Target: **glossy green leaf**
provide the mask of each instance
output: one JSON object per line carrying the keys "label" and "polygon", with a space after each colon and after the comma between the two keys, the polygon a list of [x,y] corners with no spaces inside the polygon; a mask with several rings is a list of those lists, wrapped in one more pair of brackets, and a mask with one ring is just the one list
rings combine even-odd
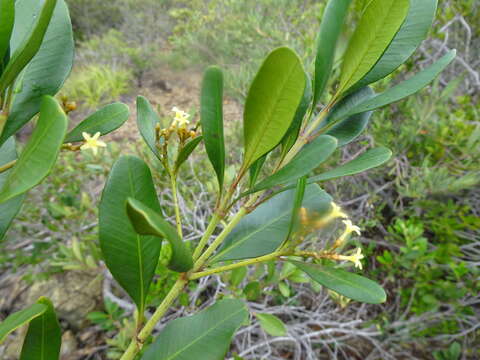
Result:
{"label": "glossy green leaf", "polygon": [[193,360],[221,360],[225,359],[232,337],[237,330],[248,317],[248,312],[246,307],[240,300],[226,299],[217,302],[213,305],[195,315],[174,320],[167,324],[153,343],[149,347],[143,356],[141,360]]}
{"label": "glossy green leaf", "polygon": [[129,109],[127,105],[118,102],[116,103],[110,104],[102,108],[86,118],[67,134],[65,142],[76,142],[84,140],[82,133],[85,132],[91,135],[93,135],[99,131],[103,136],[117,129],[127,121],[129,117]]}
{"label": "glossy green leaf", "polygon": [[[73,34],[68,9],[64,0],[58,0],[56,7],[39,51],[25,69],[20,77],[22,81],[16,82],[13,104],[3,133],[0,137],[0,145],[16,132],[39,112],[43,95],[55,95],[62,85],[69,74],[73,64],[74,48]],[[16,0],[15,24],[11,42],[11,50],[14,51],[19,48],[31,29],[31,25],[38,16],[41,9],[42,2],[37,0]]]}
{"label": "glossy green leaf", "polygon": [[159,155],[158,150],[156,146],[156,125],[159,124],[159,119],[158,115],[152,107],[150,103],[146,98],[142,96],[137,96],[137,125],[141,135],[148,146],[154,154],[158,157]]}
{"label": "glossy green leaf", "polygon": [[17,77],[39,50],[51,19],[57,2],[57,0],[45,0],[42,8],[29,34],[15,50],[12,54],[9,62],[0,78],[0,93],[3,93],[4,90],[14,82]]}
{"label": "glossy green leaf", "polygon": [[370,99],[376,94],[368,86],[354,91],[336,104],[333,107],[326,118],[319,127],[330,129],[325,133],[334,137],[338,140],[338,146],[343,146],[354,140],[357,136],[361,134],[366,127],[372,114],[371,111],[344,117],[350,110],[363,101]]}
{"label": "glossy green leaf", "polygon": [[161,247],[161,242],[156,236],[140,236],[132,226],[126,210],[126,202],[129,197],[137,199],[155,211],[160,212],[160,206],[154,186],[150,170],[142,160],[133,156],[123,156],[114,164],[106,183],[99,206],[99,236],[101,249],[107,266],[113,276],[131,297],[139,309],[140,313],[143,313],[146,297],[157,265]]}
{"label": "glossy green leaf", "polygon": [[407,60],[426,37],[431,26],[434,18],[437,6],[437,0],[410,0],[410,7],[406,19],[381,57],[374,66],[354,87],[358,88],[377,81],[390,74]]}
{"label": "glossy green leaf", "polygon": [[265,313],[255,313],[255,317],[257,317],[262,328],[265,332],[272,336],[285,336],[287,332],[285,325],[277,316],[271,314]]}
{"label": "glossy green leaf", "polygon": [[342,30],[351,0],[329,0],[324,11],[317,40],[316,56],[315,61],[314,91],[313,102],[314,107],[319,102],[326,87],[331,74],[335,55],[336,46]]}
{"label": "glossy green leaf", "polygon": [[42,315],[47,310],[47,306],[43,304],[37,303],[32,305],[27,308],[14,313],[8,316],[5,320],[0,323],[0,344],[4,341],[8,334],[14,331],[23,325],[28,323],[35,318]]}
{"label": "glossy green leaf", "polygon": [[[9,200],[5,202],[0,204],[0,240],[2,240],[12,221],[20,209],[24,199],[24,195],[23,194]],[[0,166],[4,165],[8,163],[17,159],[17,153],[15,147],[15,141],[14,137],[10,137],[0,148]],[[0,173],[0,188],[1,190],[11,170],[7,170],[7,171]]]}
{"label": "glossy green leaf", "polygon": [[141,202],[132,198],[127,198],[127,213],[132,224],[136,232],[141,235],[151,235],[165,239],[171,244],[172,252],[172,256],[169,263],[169,268],[178,272],[185,272],[191,269],[193,265],[192,255],[180,238],[175,229],[157,212],[153,210]]}
{"label": "glossy green leaf", "polygon": [[55,99],[49,96],[45,96],[42,105],[38,122],[27,144],[15,165],[11,170],[3,186],[0,190],[0,204],[19,195],[27,191],[42,181],[48,174],[55,163],[65,136],[68,123],[67,117],[58,103]]}
{"label": "glossy green leaf", "polygon": [[435,79],[450,63],[454,59],[456,54],[456,50],[451,50],[436,62],[427,68],[421,71],[412,77],[367,100],[363,101],[352,108],[344,117],[348,117],[357,114],[373,110],[389,104],[398,101],[415,93],[423,88]]}
{"label": "glossy green leaf", "polygon": [[304,146],[304,147],[289,163],[272,175],[259,182],[249,193],[271,188],[280,185],[295,181],[303,176],[308,174],[330,157],[337,147],[337,140],[333,137],[326,135],[316,137],[311,143]]}
{"label": "glossy green leaf", "polygon": [[341,69],[340,82],[338,93],[343,93],[365,76],[380,58],[388,46],[403,23],[407,15],[409,7],[409,0],[372,0],[367,6],[351,39],[344,55],[343,61]]}
{"label": "glossy green leaf", "polygon": [[307,73],[305,73],[306,79],[307,79],[305,88],[301,103],[298,107],[293,121],[282,140],[282,158],[284,157],[294,144],[298,137],[305,116],[311,104],[312,98],[312,88],[310,79]]}
{"label": "glossy green leaf", "polygon": [[198,136],[190,141],[183,147],[178,155],[178,156],[175,163],[175,169],[178,170],[182,164],[186,161],[191,154],[202,141],[205,138],[202,136]]}
{"label": "glossy green leaf", "polygon": [[307,274],[315,281],[323,286],[336,292],[348,298],[365,303],[378,304],[386,301],[386,294],[382,287],[375,282],[359,275],[340,269],[334,268],[330,266],[324,266],[296,261],[290,261],[296,266]]}
{"label": "glossy green leaf", "polygon": [[356,174],[381,165],[388,161],[392,155],[392,151],[384,147],[379,147],[368,150],[354,159],[336,168],[316,176],[310,177],[308,180],[309,183],[323,181]]}
{"label": "glossy green leaf", "polygon": [[225,152],[223,122],[223,76],[222,71],[218,67],[212,66],[206,70],[203,78],[201,94],[201,107],[200,111],[201,119],[202,133],[204,137],[205,146],[208,157],[217,175],[220,192],[223,187],[225,164]]}
{"label": "glossy green leaf", "polygon": [[[0,0],[0,59],[3,59],[7,53],[10,45],[10,40],[12,33],[14,24],[15,12],[15,0]],[[1,68],[3,68],[5,64],[2,64]]]}
{"label": "glossy green leaf", "polygon": [[31,320],[24,340],[20,357],[20,360],[58,360],[60,356],[61,340],[62,335],[60,325],[51,302],[46,298],[40,298],[38,302],[46,307],[45,313]]}
{"label": "glossy green leaf", "polygon": [[245,169],[249,168],[256,160],[270,151],[281,141],[291,124],[303,96],[306,83],[305,74],[299,58],[293,51],[283,46],[271,52],[265,60],[253,81],[247,96],[244,113],[244,134],[245,152],[243,165]]}
{"label": "glossy green leaf", "polygon": [[[236,260],[261,256],[271,253],[284,243],[288,235],[290,226],[295,194],[295,190],[288,190],[277,195],[259,206],[252,212],[243,218],[230,234],[226,238],[222,247],[212,261]],[[305,207],[310,214],[317,214],[320,216],[326,213],[330,210],[331,197],[316,184],[312,184],[306,188],[302,206]]]}

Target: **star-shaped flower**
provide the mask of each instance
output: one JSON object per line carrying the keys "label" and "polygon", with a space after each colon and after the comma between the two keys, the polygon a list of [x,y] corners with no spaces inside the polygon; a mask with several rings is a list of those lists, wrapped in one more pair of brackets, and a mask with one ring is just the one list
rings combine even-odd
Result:
{"label": "star-shaped flower", "polygon": [[349,220],[344,220],[343,222],[346,227],[344,231],[344,234],[345,236],[349,234],[354,232],[355,233],[358,235],[360,235],[361,234],[360,229],[358,226],[351,224],[353,223]]}
{"label": "star-shaped flower", "polygon": [[80,148],[81,150],[85,150],[90,149],[93,151],[94,155],[97,155],[98,149],[100,147],[106,147],[106,143],[100,140],[98,140],[100,136],[100,132],[94,133],[96,134],[92,136],[86,132],[82,132],[82,136],[84,137],[85,141],[85,142]]}
{"label": "star-shaped flower", "polygon": [[361,261],[364,257],[361,248],[357,248],[357,252],[352,255],[348,256],[342,255],[338,255],[337,259],[350,261],[353,262],[355,267],[361,269],[362,271],[363,267]]}

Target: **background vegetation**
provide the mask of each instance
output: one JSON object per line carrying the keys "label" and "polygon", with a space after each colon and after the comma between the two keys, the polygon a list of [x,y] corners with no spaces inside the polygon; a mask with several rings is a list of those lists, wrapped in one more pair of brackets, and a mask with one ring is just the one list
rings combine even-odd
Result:
{"label": "background vegetation", "polygon": [[[190,312],[192,306],[206,307],[219,292],[246,298],[252,311],[276,314],[286,325],[287,333],[271,337],[268,328],[254,320],[238,334],[233,345],[239,359],[476,359],[480,357],[480,186],[480,122],[478,101],[480,92],[480,4],[474,0],[440,0],[436,22],[430,36],[415,57],[400,71],[408,74],[424,67],[453,47],[460,53],[453,65],[428,89],[396,105],[375,112],[360,145],[347,146],[335,160],[342,163],[373,144],[394,148],[394,159],[381,169],[327,184],[327,189],[364,229],[360,240],[367,255],[367,272],[383,284],[389,295],[386,305],[360,305],[319,289],[315,292],[302,284],[307,281],[286,264],[276,272],[272,265],[238,271],[228,276],[203,278],[198,287],[190,288],[190,300],[185,296],[164,321]],[[227,145],[233,150],[240,142],[240,107],[249,83],[261,60],[274,47],[287,44],[302,53],[307,67],[312,65],[312,46],[325,3],[320,0],[104,0],[68,0],[77,39],[77,64],[62,93],[78,104],[77,115],[118,99],[131,104],[138,93],[149,97],[166,119],[173,104],[190,111],[195,117],[198,109],[199,74],[208,65],[216,63],[226,69],[229,98],[226,105]],[[58,306],[65,330],[65,359],[116,359],[133,332],[132,307],[124,293],[111,282],[97,249],[96,207],[106,174],[120,153],[138,153],[148,160],[150,156],[139,140],[133,120],[109,138],[109,146],[98,158],[86,152],[63,154],[52,175],[42,185],[31,192],[5,242],[0,245],[0,312],[8,312],[42,292],[54,300],[65,296],[79,300],[74,307]],[[181,192],[188,240],[197,240],[203,231],[211,202],[207,192],[216,186],[208,180],[211,171],[202,149],[194,160],[195,166],[185,167]],[[166,266],[160,264],[150,304],[158,304],[164,295]],[[157,186],[164,202],[171,202],[162,172],[158,167]],[[357,0],[350,21],[354,22],[367,0]],[[10,343],[0,353],[7,359],[14,344]],[[376,85],[378,90],[389,84],[389,77]],[[65,294],[54,294],[61,280]],[[88,322],[81,321],[88,314]]]}

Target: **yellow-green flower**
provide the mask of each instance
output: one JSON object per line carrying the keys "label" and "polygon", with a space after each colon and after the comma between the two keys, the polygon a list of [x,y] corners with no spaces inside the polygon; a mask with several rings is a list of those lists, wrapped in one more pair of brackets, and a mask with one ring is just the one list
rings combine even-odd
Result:
{"label": "yellow-green flower", "polygon": [[190,115],[187,112],[183,111],[176,107],[173,107],[172,110],[175,114],[174,121],[173,119],[172,126],[174,128],[185,128],[189,124],[189,120],[188,119]]}
{"label": "yellow-green flower", "polygon": [[345,260],[353,262],[355,267],[360,269],[364,269],[363,268],[361,261],[364,257],[361,248],[357,248],[357,252],[352,255],[348,256],[342,255],[338,255],[338,259],[343,260]]}
{"label": "yellow-green flower", "polygon": [[86,132],[82,132],[82,136],[84,137],[85,142],[80,148],[81,150],[85,150],[90,149],[93,151],[94,155],[96,155],[99,147],[106,147],[106,143],[100,140],[98,140],[100,136],[100,132],[94,133],[96,134],[92,136]]}

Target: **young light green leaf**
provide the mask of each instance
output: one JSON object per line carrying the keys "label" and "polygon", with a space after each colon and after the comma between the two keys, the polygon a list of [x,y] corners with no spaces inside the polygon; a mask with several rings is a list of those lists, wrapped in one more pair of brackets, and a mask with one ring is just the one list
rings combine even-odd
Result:
{"label": "young light green leaf", "polygon": [[158,150],[156,146],[156,125],[159,124],[159,118],[157,113],[155,112],[150,103],[146,98],[142,96],[137,96],[137,125],[141,135],[148,146],[154,154],[158,157],[159,155]]}
{"label": "young light green leaf", "polygon": [[432,24],[435,14],[438,0],[410,0],[410,7],[406,19],[381,57],[374,66],[354,87],[359,88],[380,80],[391,73],[407,60],[425,38]]}
{"label": "young light green leaf", "polygon": [[[365,87],[354,91],[345,97],[334,106],[320,126],[321,132],[335,137],[338,141],[338,146],[343,146],[354,140],[357,136],[361,134],[367,125],[372,113],[371,111],[353,115],[346,118],[343,116],[361,102],[372,98],[375,94],[372,89],[368,87]],[[325,132],[326,128],[329,130]]]}
{"label": "young light green leaf", "polygon": [[272,336],[285,336],[287,332],[285,325],[277,316],[271,314],[265,313],[255,313],[255,317],[257,317],[263,330],[267,333]]}
{"label": "young light green leaf", "polygon": [[330,289],[346,297],[357,301],[374,304],[382,303],[386,301],[386,294],[382,287],[373,281],[359,275],[341,269],[337,269],[330,266],[324,266],[296,261],[291,260],[291,262],[315,281],[329,289]]}
{"label": "young light green leaf", "polygon": [[335,55],[336,46],[342,30],[351,0],[329,0],[324,11],[317,40],[315,64],[313,107],[319,102],[323,94],[331,74]]}
{"label": "young light green leaf", "polygon": [[175,163],[175,169],[178,170],[182,164],[186,161],[191,154],[201,142],[204,138],[203,136],[198,136],[190,141],[183,147],[178,155],[178,156]]}
{"label": "young light green leaf", "polygon": [[37,125],[24,149],[15,165],[10,172],[3,186],[0,190],[0,204],[19,195],[27,191],[42,181],[48,175],[56,160],[65,136],[68,122],[67,117],[58,103],[55,99],[49,96],[45,96],[41,106],[40,115]]}
{"label": "young light green leaf", "polygon": [[303,96],[306,81],[303,67],[297,55],[290,48],[283,47],[272,51],[264,61],[249,90],[246,101],[244,115],[244,136],[245,150],[243,167],[246,171],[256,160],[270,151],[281,141],[291,124]]}
{"label": "young light green leaf", "polygon": [[99,132],[103,135],[105,135],[113,131],[118,128],[128,120],[129,114],[129,109],[127,105],[119,102],[107,105],[85,119],[67,134],[64,142],[76,142],[84,140],[82,133],[85,132],[92,135]]}
{"label": "young light green leaf", "polygon": [[287,239],[289,239],[292,233],[294,233],[298,228],[300,221],[300,210],[302,206],[305,194],[305,190],[307,185],[307,176],[305,175],[297,180],[297,182],[295,190],[294,201],[291,216],[290,224],[288,232]]}
{"label": "young light green leaf", "polygon": [[[276,250],[286,240],[289,231],[295,194],[295,190],[289,190],[277,195],[259,206],[252,212],[243,218],[230,234],[226,238],[224,243],[212,262],[250,258],[266,255]],[[309,213],[321,216],[330,210],[331,197],[316,184],[313,184],[306,187],[305,193],[302,206],[306,208]]]}
{"label": "young light green leaf", "polygon": [[[73,64],[74,48],[73,33],[68,9],[64,0],[58,0],[51,20],[39,51],[23,71],[20,83],[15,85],[15,95],[8,119],[0,139],[0,145],[29,121],[39,111],[44,95],[55,95],[62,85],[69,74]],[[15,24],[11,40],[11,50],[14,51],[20,47],[24,38],[28,36],[32,24],[39,15],[43,2],[36,0],[18,0],[15,5]]]}
{"label": "young light green leaf", "polygon": [[223,75],[220,68],[213,66],[206,70],[203,78],[201,94],[201,111],[200,109],[202,132],[208,157],[217,175],[220,192],[222,191],[224,178],[225,162],[225,152],[223,122]]}
{"label": "young light green leaf", "polygon": [[193,265],[192,255],[180,238],[176,231],[168,222],[163,219],[161,215],[141,202],[132,198],[127,198],[127,214],[136,232],[142,235],[151,235],[165,239],[171,244],[172,250],[172,256],[169,263],[169,269],[179,272],[185,272],[191,269]]}
{"label": "young light green leaf", "polygon": [[379,147],[377,148],[370,149],[354,159],[336,168],[316,176],[310,177],[308,180],[309,183],[323,181],[356,174],[381,165],[388,161],[392,155],[392,151],[384,147]]}
{"label": "young light green leaf", "polygon": [[366,75],[380,58],[388,46],[403,23],[407,15],[409,7],[409,0],[372,0],[367,6],[351,39],[344,55],[344,59],[342,64],[339,87],[337,93],[339,94],[344,92]]}
{"label": "young light green leaf", "polygon": [[[10,41],[13,29],[15,16],[15,0],[0,0],[0,59],[3,60],[8,50],[10,45]],[[4,64],[2,64],[1,68],[4,68]]]}
{"label": "young light green leaf", "polygon": [[305,73],[306,80],[306,84],[302,100],[296,111],[294,119],[281,142],[282,146],[282,153],[281,157],[284,158],[285,156],[297,140],[304,118],[311,104],[312,98],[312,88],[311,81],[308,74]]}
{"label": "young light green leaf", "polygon": [[4,321],[0,323],[0,344],[4,341],[8,334],[9,334],[17,329],[21,326],[28,323],[35,318],[42,315],[47,310],[47,306],[43,304],[39,303],[35,303],[27,308],[14,313],[8,316]]}
{"label": "young light green leaf", "polygon": [[12,84],[21,72],[33,58],[39,50],[51,19],[57,2],[57,0],[45,0],[43,7],[30,33],[16,49],[11,56],[11,58],[0,79],[0,93],[4,92],[6,88]]}
{"label": "young light green leaf", "polygon": [[412,77],[369,99],[361,102],[352,108],[344,117],[348,117],[357,114],[373,110],[400,100],[413,94],[420,90],[434,80],[437,75],[446,68],[455,57],[456,53],[456,50],[451,50],[436,62],[427,68],[421,71]]}
{"label": "young light green leaf", "polygon": [[269,154],[265,154],[254,162],[251,166],[249,170],[249,186],[251,187],[256,183],[257,179],[260,174],[264,164]]}
{"label": "young light green leaf", "polygon": [[147,350],[141,360],[193,360],[223,360],[228,350],[232,337],[248,316],[248,312],[245,305],[240,300],[226,299],[217,302],[213,305],[195,315],[174,320],[167,324]]}
{"label": "young light green leaf", "polygon": [[313,170],[330,157],[337,147],[337,140],[333,137],[326,135],[319,136],[304,147],[289,163],[272,175],[259,182],[249,193],[251,193],[295,181],[305,175],[307,175]]}
{"label": "young light green leaf", "polygon": [[41,297],[38,301],[38,303],[44,305],[46,309],[41,316],[33,318],[30,322],[27,333],[24,340],[20,357],[20,360],[58,360],[60,356],[61,340],[61,328],[52,303],[46,298]]}
{"label": "young light green leaf", "polygon": [[126,210],[126,202],[129,197],[139,200],[155,211],[160,212],[160,207],[150,171],[147,165],[139,158],[132,156],[123,156],[114,164],[106,183],[99,206],[99,236],[101,249],[107,266],[114,277],[136,303],[140,313],[143,314],[147,294],[157,265],[162,243],[154,236],[140,236],[132,226]]}

